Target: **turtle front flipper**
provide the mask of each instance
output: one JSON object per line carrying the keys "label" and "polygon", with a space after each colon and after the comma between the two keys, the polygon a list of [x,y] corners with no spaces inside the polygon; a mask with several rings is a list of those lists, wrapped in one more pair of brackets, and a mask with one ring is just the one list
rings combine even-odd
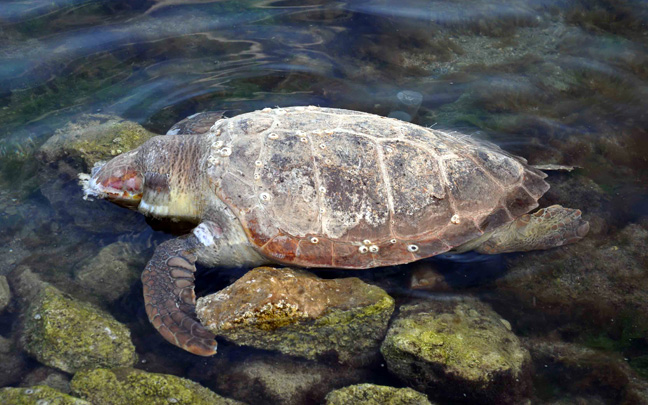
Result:
{"label": "turtle front flipper", "polygon": [[554,205],[539,210],[531,214],[525,214],[511,223],[494,231],[490,236],[484,235],[487,239],[483,237],[478,239],[483,242],[476,246],[472,244],[471,248],[480,253],[490,254],[536,250],[543,250],[576,242],[584,237],[589,232],[589,223],[581,218],[581,210],[566,208],[559,205]]}
{"label": "turtle front flipper", "polygon": [[201,245],[197,237],[192,233],[190,236],[167,241],[158,246],[142,274],[143,289],[146,312],[151,323],[167,341],[196,355],[207,356],[215,354],[217,345],[214,335],[203,327],[196,318],[195,311],[196,298],[194,291],[194,274],[196,270],[195,263],[197,259],[197,252]]}

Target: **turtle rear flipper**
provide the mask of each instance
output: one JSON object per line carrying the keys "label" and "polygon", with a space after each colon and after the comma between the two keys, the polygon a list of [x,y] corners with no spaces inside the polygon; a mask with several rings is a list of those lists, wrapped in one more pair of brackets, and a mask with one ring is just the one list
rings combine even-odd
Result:
{"label": "turtle rear flipper", "polygon": [[203,327],[196,318],[195,311],[196,298],[194,291],[194,279],[196,256],[197,250],[202,247],[196,235],[192,234],[190,236],[171,240],[163,243],[157,247],[154,254],[141,275],[146,312],[151,323],[167,341],[194,354],[204,356],[210,356],[215,354],[217,345],[214,335]]}
{"label": "turtle rear flipper", "polygon": [[566,208],[559,205],[554,205],[539,210],[532,214],[525,214],[511,223],[494,231],[487,239],[479,238],[484,242],[472,247],[477,252],[488,254],[548,249],[576,242],[584,237],[589,232],[589,223],[581,218],[581,210]]}

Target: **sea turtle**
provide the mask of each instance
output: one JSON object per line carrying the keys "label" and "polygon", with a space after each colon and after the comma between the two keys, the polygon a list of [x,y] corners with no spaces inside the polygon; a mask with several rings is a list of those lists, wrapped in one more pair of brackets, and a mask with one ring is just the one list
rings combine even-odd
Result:
{"label": "sea turtle", "polygon": [[154,217],[194,221],[197,225],[190,234],[161,243],[141,275],[148,319],[166,340],[195,354],[208,356],[216,352],[215,338],[195,318],[194,274],[196,261],[209,266],[255,266],[269,263],[318,268],[362,269],[406,263],[452,250],[496,253],[549,248],[575,242],[590,230],[580,211],[555,205],[527,215],[548,188],[544,173],[494,145],[457,133],[445,132],[363,112],[310,106],[260,110],[217,121],[206,133],[198,135],[171,135],[154,137],[136,149],[118,156],[104,165],[95,167],[91,176],[85,175],[85,194],[101,197]]}

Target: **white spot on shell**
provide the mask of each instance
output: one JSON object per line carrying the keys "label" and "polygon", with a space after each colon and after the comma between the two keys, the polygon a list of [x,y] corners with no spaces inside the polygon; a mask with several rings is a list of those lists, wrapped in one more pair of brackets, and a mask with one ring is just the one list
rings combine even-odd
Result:
{"label": "white spot on shell", "polygon": [[260,111],[267,113],[272,111],[272,109],[268,107],[265,108]]}
{"label": "white spot on shell", "polygon": [[271,197],[269,193],[265,192],[262,192],[259,196],[260,200],[264,202],[269,201]]}
{"label": "white spot on shell", "polygon": [[359,252],[363,254],[368,252],[369,250],[369,248],[368,247],[363,245],[359,247]]}
{"label": "white spot on shell", "polygon": [[223,141],[219,141],[221,140],[217,141],[212,144],[212,148],[216,148],[215,149],[219,148],[223,146]]}
{"label": "white spot on shell", "polygon": [[262,162],[261,160],[257,160],[256,162],[255,160],[255,166],[260,167],[264,164]]}
{"label": "white spot on shell", "polygon": [[285,115],[287,112],[286,111],[279,108],[278,107],[275,111],[276,115]]}
{"label": "white spot on shell", "polygon": [[268,136],[269,139],[274,140],[278,139],[278,134],[273,132],[274,133],[270,133]]}
{"label": "white spot on shell", "polygon": [[309,105],[307,108],[310,110],[317,110],[317,107],[313,105]]}
{"label": "white spot on shell", "polygon": [[369,250],[370,252],[375,253],[379,251],[379,247],[375,245],[371,245],[369,248]]}
{"label": "white spot on shell", "polygon": [[311,237],[310,242],[314,244],[317,244],[319,241],[320,240],[316,237]]}
{"label": "white spot on shell", "polygon": [[451,218],[451,223],[455,224],[459,224],[460,222],[460,217],[456,214],[454,214]]}
{"label": "white spot on shell", "polygon": [[300,141],[304,143],[307,143],[308,142],[308,138],[302,136],[301,138],[300,136]]}
{"label": "white spot on shell", "polygon": [[416,252],[420,249],[419,248],[418,246],[414,244],[411,244],[407,246],[407,250],[410,252]]}
{"label": "white spot on shell", "polygon": [[324,143],[322,143],[318,146],[322,149],[325,149],[326,148],[326,144]]}
{"label": "white spot on shell", "polygon": [[226,147],[224,148],[222,148],[219,152],[220,155],[224,157],[227,157],[231,155],[232,151],[230,148]]}
{"label": "white spot on shell", "polygon": [[257,173],[256,175],[255,173],[253,177],[255,177],[253,178],[257,180],[261,178],[261,175]]}
{"label": "white spot on shell", "polygon": [[326,212],[325,208],[320,208],[319,210],[320,214],[324,214]]}
{"label": "white spot on shell", "polygon": [[368,240],[363,240],[363,244],[366,245],[371,245],[371,241],[367,239]]}
{"label": "white spot on shell", "polygon": [[393,152],[393,148],[389,146],[388,146],[385,148],[386,152],[390,153]]}
{"label": "white spot on shell", "polygon": [[397,240],[396,239],[392,239],[391,238],[390,243],[395,244],[397,243]]}
{"label": "white spot on shell", "polygon": [[321,187],[320,185],[319,190],[321,193],[325,193],[326,192],[326,188],[322,186]]}

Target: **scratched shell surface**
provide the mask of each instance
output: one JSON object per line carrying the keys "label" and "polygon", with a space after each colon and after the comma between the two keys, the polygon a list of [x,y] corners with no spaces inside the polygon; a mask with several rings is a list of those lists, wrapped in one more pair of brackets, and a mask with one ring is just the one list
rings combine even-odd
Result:
{"label": "scratched shell surface", "polygon": [[430,129],[397,120],[354,111],[314,107],[292,107],[258,111],[219,121],[211,129],[212,144],[208,170],[217,194],[238,216],[251,241],[263,254],[282,263],[315,267],[366,268],[404,263],[439,254],[473,239],[514,219],[536,207],[538,198],[550,187],[544,180],[545,174],[528,166],[524,160],[506,153],[494,145],[475,140],[465,135]]}

